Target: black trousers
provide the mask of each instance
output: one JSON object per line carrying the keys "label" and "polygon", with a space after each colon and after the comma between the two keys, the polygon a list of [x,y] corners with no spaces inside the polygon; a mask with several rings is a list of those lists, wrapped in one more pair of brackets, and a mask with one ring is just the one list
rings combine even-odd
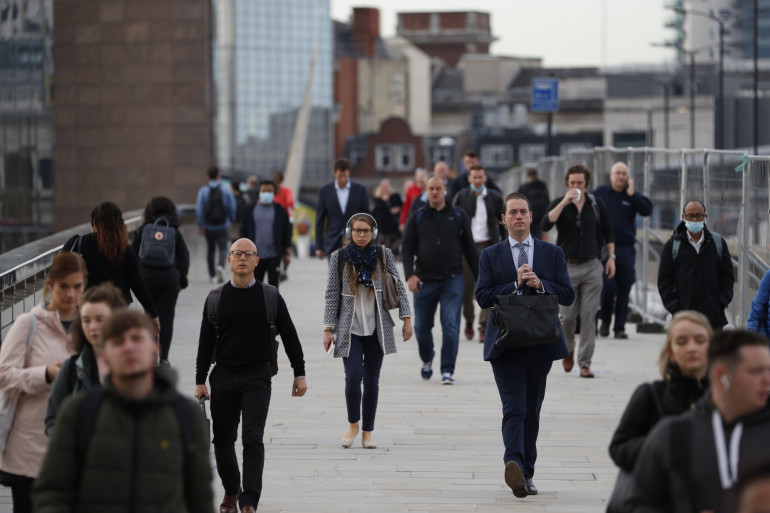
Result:
{"label": "black trousers", "polygon": [[279,284],[280,274],[280,265],[283,258],[279,256],[265,259],[260,258],[259,262],[254,271],[254,276],[258,282],[263,282],[265,273],[267,273],[269,284],[274,286],[277,288]]}
{"label": "black trousers", "polygon": [[218,266],[224,267],[228,264],[226,260],[229,247],[228,239],[229,235],[228,227],[216,230],[205,229],[205,236],[207,244],[207,261],[209,276],[213,278],[216,274],[215,259],[216,254],[218,257]]}
{"label": "black trousers", "polygon": [[[209,378],[211,389],[211,413],[215,458],[218,472],[226,494],[231,495],[237,494],[242,483],[243,491],[239,498],[239,508],[251,505],[256,509],[261,495],[265,452],[263,440],[265,426],[270,400],[272,371],[268,362],[242,372],[235,372],[217,365],[213,369]],[[243,456],[243,477],[242,481],[234,445],[237,438],[237,428],[242,415],[243,419],[242,434]]]}
{"label": "black trousers", "polygon": [[142,273],[157,311],[161,327],[159,338],[160,348],[160,358],[168,360],[173,331],[175,308],[180,290],[180,282],[178,270],[174,267],[164,268],[151,268],[142,266]]}

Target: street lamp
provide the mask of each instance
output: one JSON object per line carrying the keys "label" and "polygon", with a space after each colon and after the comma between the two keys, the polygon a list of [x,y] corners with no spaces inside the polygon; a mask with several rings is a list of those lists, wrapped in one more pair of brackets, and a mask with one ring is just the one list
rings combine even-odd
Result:
{"label": "street lamp", "polygon": [[719,79],[718,102],[718,111],[717,122],[718,134],[717,139],[718,149],[724,149],[725,145],[724,136],[724,117],[725,113],[724,92],[724,37],[725,33],[724,20],[709,12],[690,9],[686,9],[679,7],[671,7],[672,11],[685,15],[685,14],[701,16],[711,19],[719,24]]}

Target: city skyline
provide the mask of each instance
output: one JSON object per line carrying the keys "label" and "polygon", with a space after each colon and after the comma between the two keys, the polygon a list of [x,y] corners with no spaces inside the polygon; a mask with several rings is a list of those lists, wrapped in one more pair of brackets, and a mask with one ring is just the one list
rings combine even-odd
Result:
{"label": "city skyline", "polygon": [[354,7],[377,7],[380,11],[382,36],[387,37],[396,35],[397,12],[477,10],[491,12],[492,32],[498,39],[490,48],[492,54],[543,58],[543,64],[548,67],[605,66],[631,66],[670,63],[675,59],[674,50],[650,46],[654,42],[658,43],[671,38],[672,32],[663,26],[671,15],[665,8],[662,0],[627,2],[611,2],[607,0],[589,0],[582,2],[571,0],[543,0],[533,7],[528,3],[505,0],[484,0],[472,3],[465,0],[424,0],[417,10],[409,0],[331,0],[331,17],[338,21],[348,21]]}

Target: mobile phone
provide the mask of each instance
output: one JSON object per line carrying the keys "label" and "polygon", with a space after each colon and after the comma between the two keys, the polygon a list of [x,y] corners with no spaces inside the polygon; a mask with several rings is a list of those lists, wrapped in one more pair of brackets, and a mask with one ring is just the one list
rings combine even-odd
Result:
{"label": "mobile phone", "polygon": [[419,292],[421,290],[423,286],[423,282],[419,281],[421,282],[418,282],[417,287]]}

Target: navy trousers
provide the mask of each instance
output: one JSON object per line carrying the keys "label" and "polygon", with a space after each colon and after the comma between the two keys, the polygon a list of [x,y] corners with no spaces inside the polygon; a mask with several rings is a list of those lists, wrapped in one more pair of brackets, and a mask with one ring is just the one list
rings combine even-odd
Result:
{"label": "navy trousers", "polygon": [[615,317],[613,332],[624,331],[628,313],[629,297],[631,288],[636,278],[635,263],[636,257],[634,245],[624,245],[615,247],[616,261],[616,274],[611,280],[603,273],[603,286],[600,312],[599,316],[603,324],[609,325],[614,311]]}
{"label": "navy trousers", "polygon": [[345,373],[345,393],[349,423],[356,423],[363,418],[362,431],[373,431],[378,401],[379,383],[379,378],[384,356],[376,334],[368,336],[360,336],[351,334],[350,351],[348,357],[343,358]]}
{"label": "navy trousers", "polygon": [[515,354],[507,352],[500,358],[490,360],[502,404],[503,419],[502,424],[502,435],[505,447],[504,462],[515,461],[522,470],[525,477],[533,477],[537,455],[536,444],[539,428],[539,420],[542,403],[545,395],[547,376],[552,366],[551,358],[535,347],[516,350]]}

